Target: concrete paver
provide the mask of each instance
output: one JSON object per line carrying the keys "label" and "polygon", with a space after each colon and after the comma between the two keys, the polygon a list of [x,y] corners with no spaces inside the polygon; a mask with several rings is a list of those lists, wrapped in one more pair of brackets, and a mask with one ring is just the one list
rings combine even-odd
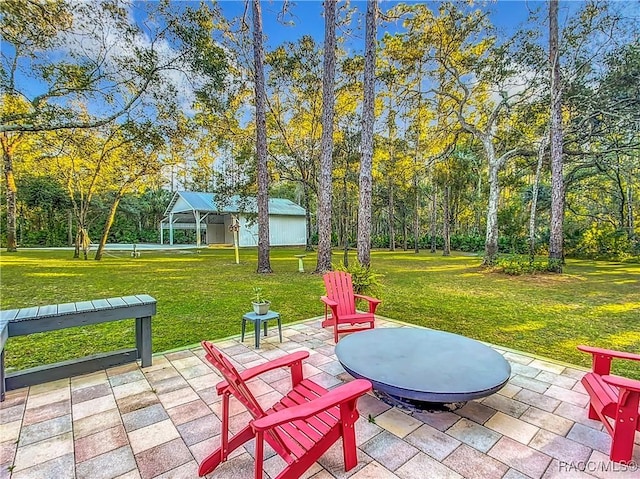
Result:
{"label": "concrete paver", "polygon": [[[152,367],[142,369],[134,363],[91,374],[7,392],[6,399],[0,406],[0,479],[24,479],[48,477],[76,479],[176,479],[196,477],[199,462],[220,445],[221,401],[214,388],[222,378],[203,358],[203,351],[197,347],[154,357]],[[638,471],[612,464],[608,459],[611,440],[599,422],[587,418],[588,398],[579,381],[585,371],[519,352],[496,348],[512,364],[512,378],[498,394],[467,403],[453,412],[410,411],[391,406],[370,393],[359,401],[361,417],[355,425],[359,464],[352,471],[344,472],[341,441],[333,445],[300,479],[372,478],[505,479],[606,478],[621,479],[637,477]],[[261,341],[261,349],[254,349],[252,340],[228,339],[217,343],[239,370],[300,350],[311,352],[303,372],[329,389],[351,379],[337,360],[331,332],[322,329],[317,319],[284,327],[282,344],[274,334]],[[251,381],[249,385],[262,407],[268,407],[290,388],[290,371],[275,369]],[[217,479],[253,477],[255,445],[253,439],[238,449],[209,477]],[[251,417],[242,404],[233,398],[230,402],[230,431],[234,433],[245,427]],[[266,446],[264,479],[273,479],[284,468],[284,461]],[[376,327],[407,326],[380,318]],[[640,434],[634,450],[634,461],[640,461]]]}

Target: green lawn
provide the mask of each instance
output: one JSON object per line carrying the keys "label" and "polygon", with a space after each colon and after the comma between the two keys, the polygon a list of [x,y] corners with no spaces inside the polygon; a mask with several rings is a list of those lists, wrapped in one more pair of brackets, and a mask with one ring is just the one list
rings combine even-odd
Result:
{"label": "green lawn", "polygon": [[[590,358],[574,349],[581,343],[635,352],[640,351],[640,265],[569,260],[564,276],[544,275],[512,277],[479,269],[479,257],[455,254],[448,258],[428,253],[375,251],[372,256],[373,270],[383,274],[380,314],[395,319],[462,334],[476,339],[588,367]],[[320,315],[324,311],[319,299],[324,290],[320,275],[297,273],[299,249],[272,249],[271,258],[274,275],[256,275],[256,251],[241,250],[241,265],[234,264],[233,249],[204,249],[198,253],[194,250],[159,252],[143,251],[141,258],[131,259],[128,252],[108,253],[101,262],[73,260],[69,251],[48,252],[23,250],[15,254],[3,253],[1,259],[1,308],[5,309],[145,293],[158,299],[158,313],[153,322],[153,349],[157,352],[240,333],[241,314],[251,309],[250,301],[253,287],[260,286],[285,323]],[[10,339],[6,351],[7,367],[19,369],[69,358],[133,346],[133,321],[119,322]],[[640,379],[640,364],[617,367],[618,373]],[[308,270],[315,266],[315,258],[312,253],[304,261]]]}

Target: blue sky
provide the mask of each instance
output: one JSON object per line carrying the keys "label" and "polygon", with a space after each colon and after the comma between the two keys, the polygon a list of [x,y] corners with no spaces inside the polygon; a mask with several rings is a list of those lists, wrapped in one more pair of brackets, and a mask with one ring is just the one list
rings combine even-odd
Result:
{"label": "blue sky", "polygon": [[[271,49],[286,41],[295,41],[305,34],[311,34],[320,45],[324,39],[323,4],[321,0],[288,0],[290,14],[284,19],[291,24],[283,24],[278,18],[282,10],[283,1],[262,1],[263,15],[263,27],[267,40],[267,48]],[[525,22],[530,11],[538,8],[547,9],[547,2],[543,0],[507,0],[489,1],[477,0],[474,7],[479,6],[490,12],[490,18],[503,38],[507,38]],[[352,52],[361,53],[364,45],[363,28],[357,28],[358,24],[364,25],[364,12],[366,8],[366,1],[352,0],[351,5],[360,11],[354,15],[354,25],[350,34],[339,28],[337,36],[349,35],[345,43],[346,48]],[[229,18],[242,15],[246,4],[245,0],[222,0],[218,2],[225,15]],[[583,3],[579,0],[560,0],[561,25],[563,17],[567,17],[569,11],[575,11]],[[30,94],[34,94],[43,88],[31,78],[20,78]],[[381,10],[386,11],[400,2],[396,0],[379,0]],[[396,25],[387,23],[378,27],[379,38],[387,31],[396,31]],[[434,11],[438,6],[438,1],[426,2]],[[138,22],[137,14],[145,10],[134,8],[134,16]],[[185,4],[197,5],[196,0],[188,0]],[[547,26],[541,23],[540,28],[546,32]],[[339,8],[346,2],[340,1]]]}
{"label": "blue sky", "polygon": [[[292,21],[294,25],[286,25],[278,21],[278,15],[282,10],[283,1],[266,1],[262,3],[263,12],[263,29],[267,39],[267,45],[272,48],[284,41],[294,41],[306,34],[310,34],[319,42],[323,42],[324,36],[324,19],[322,15],[323,7],[321,0],[299,0],[288,2],[290,7],[290,15],[286,16],[286,21]],[[490,12],[490,17],[495,26],[505,34],[513,33],[527,18],[529,11],[541,6],[546,7],[546,2],[538,0],[499,0],[497,1],[476,2],[476,6],[483,7]],[[229,17],[243,14],[245,6],[244,0],[224,0],[219,3],[225,15]],[[358,49],[358,44],[364,44],[362,37],[363,32],[355,30],[349,43],[354,49]],[[362,19],[366,6],[366,1],[352,1],[351,4],[361,12],[359,20],[364,24]],[[384,11],[401,2],[393,0],[379,0],[380,9]],[[581,2],[574,0],[561,1],[561,11],[578,6]],[[386,31],[394,30],[394,25],[381,25],[378,32],[380,36]],[[436,10],[439,2],[435,1],[425,2]],[[417,2],[405,1],[404,3],[419,3]]]}

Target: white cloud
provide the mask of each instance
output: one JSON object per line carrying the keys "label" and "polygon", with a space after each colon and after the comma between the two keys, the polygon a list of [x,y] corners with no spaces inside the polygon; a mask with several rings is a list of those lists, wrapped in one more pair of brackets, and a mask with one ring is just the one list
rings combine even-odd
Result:
{"label": "white cloud", "polygon": [[125,12],[124,23],[119,23],[95,1],[84,0],[74,3],[74,16],[73,29],[58,34],[58,49],[48,55],[47,62],[70,57],[95,65],[96,73],[103,77],[90,109],[104,114],[106,110],[114,110],[124,105],[130,97],[132,85],[140,83],[131,70],[141,64],[136,52],[155,52],[160,64],[172,65],[172,69],[166,69],[161,72],[161,78],[175,89],[177,95],[174,99],[186,113],[190,113],[195,99],[194,86],[202,84],[202,80],[193,75],[186,76],[187,66],[181,59],[181,52],[172,46],[167,39],[154,37],[159,27],[153,22],[145,20],[144,24],[136,24],[136,17],[142,14],[135,9],[144,8],[129,1],[121,2]]}

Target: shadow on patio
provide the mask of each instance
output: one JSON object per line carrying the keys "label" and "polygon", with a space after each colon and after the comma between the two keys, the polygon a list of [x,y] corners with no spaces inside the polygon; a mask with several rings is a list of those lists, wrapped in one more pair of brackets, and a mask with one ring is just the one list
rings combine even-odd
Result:
{"label": "shadow on patio", "polygon": [[[214,389],[221,377],[202,359],[204,354],[200,347],[155,356],[151,367],[143,369],[134,363],[105,371],[8,392],[5,402],[0,403],[0,478],[104,478],[196,478],[198,462],[219,445],[221,402]],[[588,397],[579,381],[585,371],[558,363],[495,347],[512,364],[511,380],[496,394],[467,404],[454,412],[409,412],[391,407],[370,394],[359,400],[360,418],[356,426],[359,464],[345,475],[340,440],[302,477],[322,479],[349,477],[356,479],[421,478],[609,478],[637,477],[638,471],[608,461],[610,438],[600,423],[587,418]],[[240,370],[298,350],[308,350],[311,356],[304,362],[304,374],[328,389],[351,379],[336,359],[331,331],[321,329],[318,318],[284,327],[282,344],[273,330],[255,351],[252,333],[240,344],[239,337],[215,343]],[[289,372],[272,371],[249,383],[261,404],[268,407],[289,389]],[[249,442],[207,477],[241,479],[253,477],[253,441]],[[242,405],[231,399],[231,432],[238,432],[251,418]],[[282,470],[284,462],[266,451],[265,471],[272,479]],[[376,327],[412,327],[386,319],[377,318]],[[637,437],[633,459],[640,461],[640,441]]]}

